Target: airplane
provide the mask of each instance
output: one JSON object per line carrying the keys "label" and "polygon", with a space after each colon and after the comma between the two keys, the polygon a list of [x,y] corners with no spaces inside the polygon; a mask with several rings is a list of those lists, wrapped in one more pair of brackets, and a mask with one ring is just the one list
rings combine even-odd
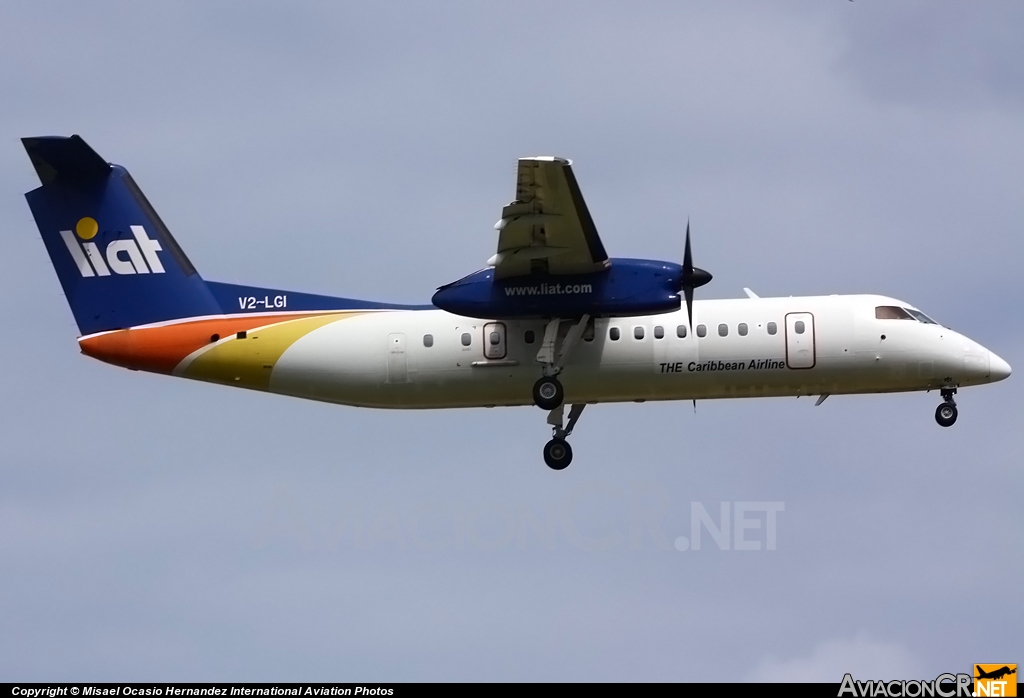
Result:
{"label": "airplane", "polygon": [[428,305],[400,305],[204,280],[126,169],[102,159],[79,135],[21,139],[42,185],[25,195],[81,334],[77,341],[84,355],[121,367],[351,406],[410,409],[536,405],[545,411],[552,435],[542,451],[547,466],[562,471],[573,459],[568,439],[587,405],[616,402],[818,395],[817,406],[830,395],[939,390],[942,400],[934,415],[939,426],[951,427],[959,415],[954,397],[959,388],[1000,381],[1010,376],[1011,367],[995,353],[939,323],[909,303],[876,294],[762,298],[746,288],[746,299],[696,300],[694,291],[710,282],[711,274],[693,265],[688,222],[682,263],[608,257],[568,159],[546,156],[518,160],[515,200],[503,208],[497,225],[497,251],[484,268],[437,289]]}
{"label": "airplane", "polygon": [[976,679],[990,679],[997,680],[1009,675],[1016,673],[1016,668],[1011,668],[1005,665],[998,669],[988,672],[981,669],[980,666],[976,665]]}

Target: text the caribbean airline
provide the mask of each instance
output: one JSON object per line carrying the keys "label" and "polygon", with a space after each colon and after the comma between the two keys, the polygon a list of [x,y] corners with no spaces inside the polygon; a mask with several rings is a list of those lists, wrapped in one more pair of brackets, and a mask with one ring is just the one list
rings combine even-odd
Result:
{"label": "text the caribbean airline", "polygon": [[207,281],[202,278],[126,170],[106,162],[78,136],[25,138],[23,143],[43,185],[25,195],[82,335],[78,341],[84,354],[118,366],[347,405],[387,408],[432,408],[537,405],[547,411],[554,437],[544,447],[545,462],[557,471],[569,465],[573,454],[566,440],[587,404],[627,401],[818,395],[818,405],[829,395],[939,390],[943,400],[934,413],[939,425],[950,427],[957,419],[956,389],[1001,380],[1011,375],[1010,365],[975,341],[940,325],[909,303],[876,295],[760,298],[748,290],[746,299],[693,301],[694,290],[711,280],[710,274],[692,265],[688,228],[683,263],[607,257],[568,160],[548,156],[519,159],[515,200],[503,209],[498,224],[498,248],[485,269],[437,289],[431,305],[406,306]]}

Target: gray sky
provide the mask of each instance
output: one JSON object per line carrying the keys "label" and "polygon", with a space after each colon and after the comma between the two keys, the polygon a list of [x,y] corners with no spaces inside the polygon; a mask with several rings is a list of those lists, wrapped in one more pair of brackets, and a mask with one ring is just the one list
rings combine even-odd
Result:
{"label": "gray sky", "polygon": [[[312,403],[115,369],[79,355],[74,324],[22,194],[38,184],[18,137],[79,133],[106,158],[128,166],[205,278],[403,302],[425,302],[435,287],[480,267],[495,249],[494,221],[513,194],[516,157],[541,154],[569,156],[610,255],[679,260],[686,218],[692,221],[696,262],[716,275],[703,297],[737,297],[747,285],[762,295],[876,292],[903,298],[1023,367],[1020,266],[1024,143],[1024,6],[1017,3],[855,1],[811,3],[263,3],[5,3],[0,13],[0,212],[5,242],[0,261],[0,385],[0,680],[636,680],[804,678],[838,681],[846,670],[882,678],[922,678],[984,662],[1022,661],[1024,554],[1019,379],[961,392],[958,425],[943,430],[934,423],[935,394],[795,399],[651,404],[601,405],[588,410],[573,437],[575,463],[564,473],[549,472],[539,454],[549,432],[536,408],[425,412],[374,411]],[[721,550],[705,533],[701,550],[677,551],[671,541],[690,534],[691,501],[718,517],[721,502],[779,502],[776,551]]]}

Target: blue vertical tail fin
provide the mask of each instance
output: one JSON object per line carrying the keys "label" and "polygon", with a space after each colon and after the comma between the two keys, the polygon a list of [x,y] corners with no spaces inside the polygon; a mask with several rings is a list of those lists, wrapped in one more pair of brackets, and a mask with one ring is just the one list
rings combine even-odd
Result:
{"label": "blue vertical tail fin", "polygon": [[189,317],[219,314],[222,310],[207,286],[125,168],[107,163],[77,135],[69,137],[38,137],[21,139],[43,185],[25,195],[82,335]]}

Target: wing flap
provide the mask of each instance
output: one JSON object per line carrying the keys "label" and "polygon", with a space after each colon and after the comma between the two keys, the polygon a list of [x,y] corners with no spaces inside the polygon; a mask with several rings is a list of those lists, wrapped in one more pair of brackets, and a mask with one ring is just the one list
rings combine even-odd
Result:
{"label": "wing flap", "polygon": [[519,159],[517,171],[516,200],[503,208],[501,218],[495,226],[499,233],[497,254],[489,261],[495,268],[495,278],[505,278],[535,274],[580,274],[598,272],[608,267],[608,258],[572,170],[570,160],[545,156]]}

